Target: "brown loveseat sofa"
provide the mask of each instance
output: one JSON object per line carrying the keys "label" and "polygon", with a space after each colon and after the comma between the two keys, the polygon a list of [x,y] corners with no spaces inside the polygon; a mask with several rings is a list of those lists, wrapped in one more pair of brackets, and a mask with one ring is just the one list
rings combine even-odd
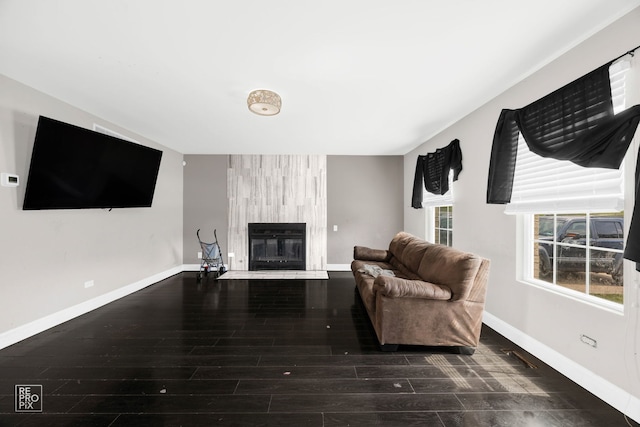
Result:
{"label": "brown loveseat sofa", "polygon": [[359,293],[375,330],[382,350],[395,351],[399,345],[449,346],[461,354],[473,354],[479,342],[490,263],[488,259],[449,247],[428,242],[401,231],[391,241],[388,250],[374,249],[358,246],[354,246],[354,259],[351,266]]}

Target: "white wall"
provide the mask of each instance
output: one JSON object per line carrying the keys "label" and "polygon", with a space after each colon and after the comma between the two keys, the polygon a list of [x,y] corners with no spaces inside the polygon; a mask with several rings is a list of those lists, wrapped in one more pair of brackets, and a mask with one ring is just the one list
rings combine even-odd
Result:
{"label": "white wall", "polygon": [[[640,7],[575,48],[406,155],[404,169],[405,206],[409,206],[416,157],[446,145],[455,137],[461,141],[464,168],[458,181],[454,184],[456,201],[454,205],[454,240],[456,247],[480,254],[492,260],[485,321],[518,343],[607,401],[636,419],[640,419],[640,380],[638,348],[638,290],[632,279],[634,275],[631,269],[626,277],[624,315],[516,281],[517,247],[516,217],[504,215],[504,206],[486,204],[486,191],[491,145],[496,123],[501,109],[522,107],[637,46],[640,39]],[[425,236],[424,211],[405,208],[405,230],[418,235]],[[597,339],[597,349],[586,345],[579,340],[581,333]],[[510,53],[505,51],[504,62],[508,62]],[[633,171],[631,167],[629,182],[633,183]]]}
{"label": "white wall", "polygon": [[[182,265],[182,191],[182,155],[168,149],[10,79],[0,75],[0,172],[17,173],[22,183],[18,188],[0,187],[0,348],[34,333],[45,327],[62,321],[179,271]],[[23,211],[22,204],[35,132],[39,114],[90,129],[96,123],[152,147],[161,149],[163,154],[152,208],[116,209],[110,211],[99,209],[71,210]],[[94,280],[94,287],[85,288],[84,282]]]}

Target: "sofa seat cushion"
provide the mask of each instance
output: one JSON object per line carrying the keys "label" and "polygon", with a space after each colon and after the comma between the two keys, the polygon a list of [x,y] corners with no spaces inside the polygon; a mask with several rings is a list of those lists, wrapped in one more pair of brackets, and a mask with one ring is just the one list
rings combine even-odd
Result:
{"label": "sofa seat cushion", "polygon": [[376,278],[380,275],[395,277],[395,273],[389,269],[385,269],[378,265],[370,264],[365,264],[364,267],[358,270],[359,272],[364,273]]}
{"label": "sofa seat cushion", "polygon": [[351,269],[354,275],[359,293],[366,308],[370,315],[373,316],[375,312],[375,307],[376,301],[375,294],[373,289],[374,277],[364,272],[366,266],[377,266],[383,269],[392,269],[391,265],[384,262],[372,261],[354,260],[351,264]]}
{"label": "sofa seat cushion", "polygon": [[394,269],[392,265],[385,262],[366,260],[368,261],[358,260],[360,259],[352,261],[351,265],[351,269],[354,274],[358,272],[358,273],[367,274],[363,272],[373,266],[374,266],[383,270],[392,270],[395,275],[397,271]]}
{"label": "sofa seat cushion", "polygon": [[416,273],[412,271],[403,264],[399,259],[394,256],[392,256],[389,262],[397,276],[400,277],[413,280],[421,280],[421,277]]}
{"label": "sofa seat cushion", "polygon": [[447,287],[420,280],[412,280],[395,277],[379,276],[374,280],[373,287],[373,292],[379,292],[386,297],[395,298],[407,297],[416,298],[420,298],[446,301],[451,299],[452,294],[451,290]]}

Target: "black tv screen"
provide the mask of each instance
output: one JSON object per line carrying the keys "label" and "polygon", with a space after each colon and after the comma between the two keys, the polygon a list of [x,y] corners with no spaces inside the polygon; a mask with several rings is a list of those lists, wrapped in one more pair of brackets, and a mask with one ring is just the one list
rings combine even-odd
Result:
{"label": "black tv screen", "polygon": [[36,132],[22,210],[146,207],[151,207],[161,159],[162,151],[42,116],[40,116]]}

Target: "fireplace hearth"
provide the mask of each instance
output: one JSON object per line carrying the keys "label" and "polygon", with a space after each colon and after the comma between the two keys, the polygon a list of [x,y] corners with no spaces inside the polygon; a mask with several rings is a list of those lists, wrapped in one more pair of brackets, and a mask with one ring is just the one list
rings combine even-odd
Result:
{"label": "fireplace hearth", "polygon": [[248,223],[249,249],[249,271],[266,270],[306,270],[306,223]]}

